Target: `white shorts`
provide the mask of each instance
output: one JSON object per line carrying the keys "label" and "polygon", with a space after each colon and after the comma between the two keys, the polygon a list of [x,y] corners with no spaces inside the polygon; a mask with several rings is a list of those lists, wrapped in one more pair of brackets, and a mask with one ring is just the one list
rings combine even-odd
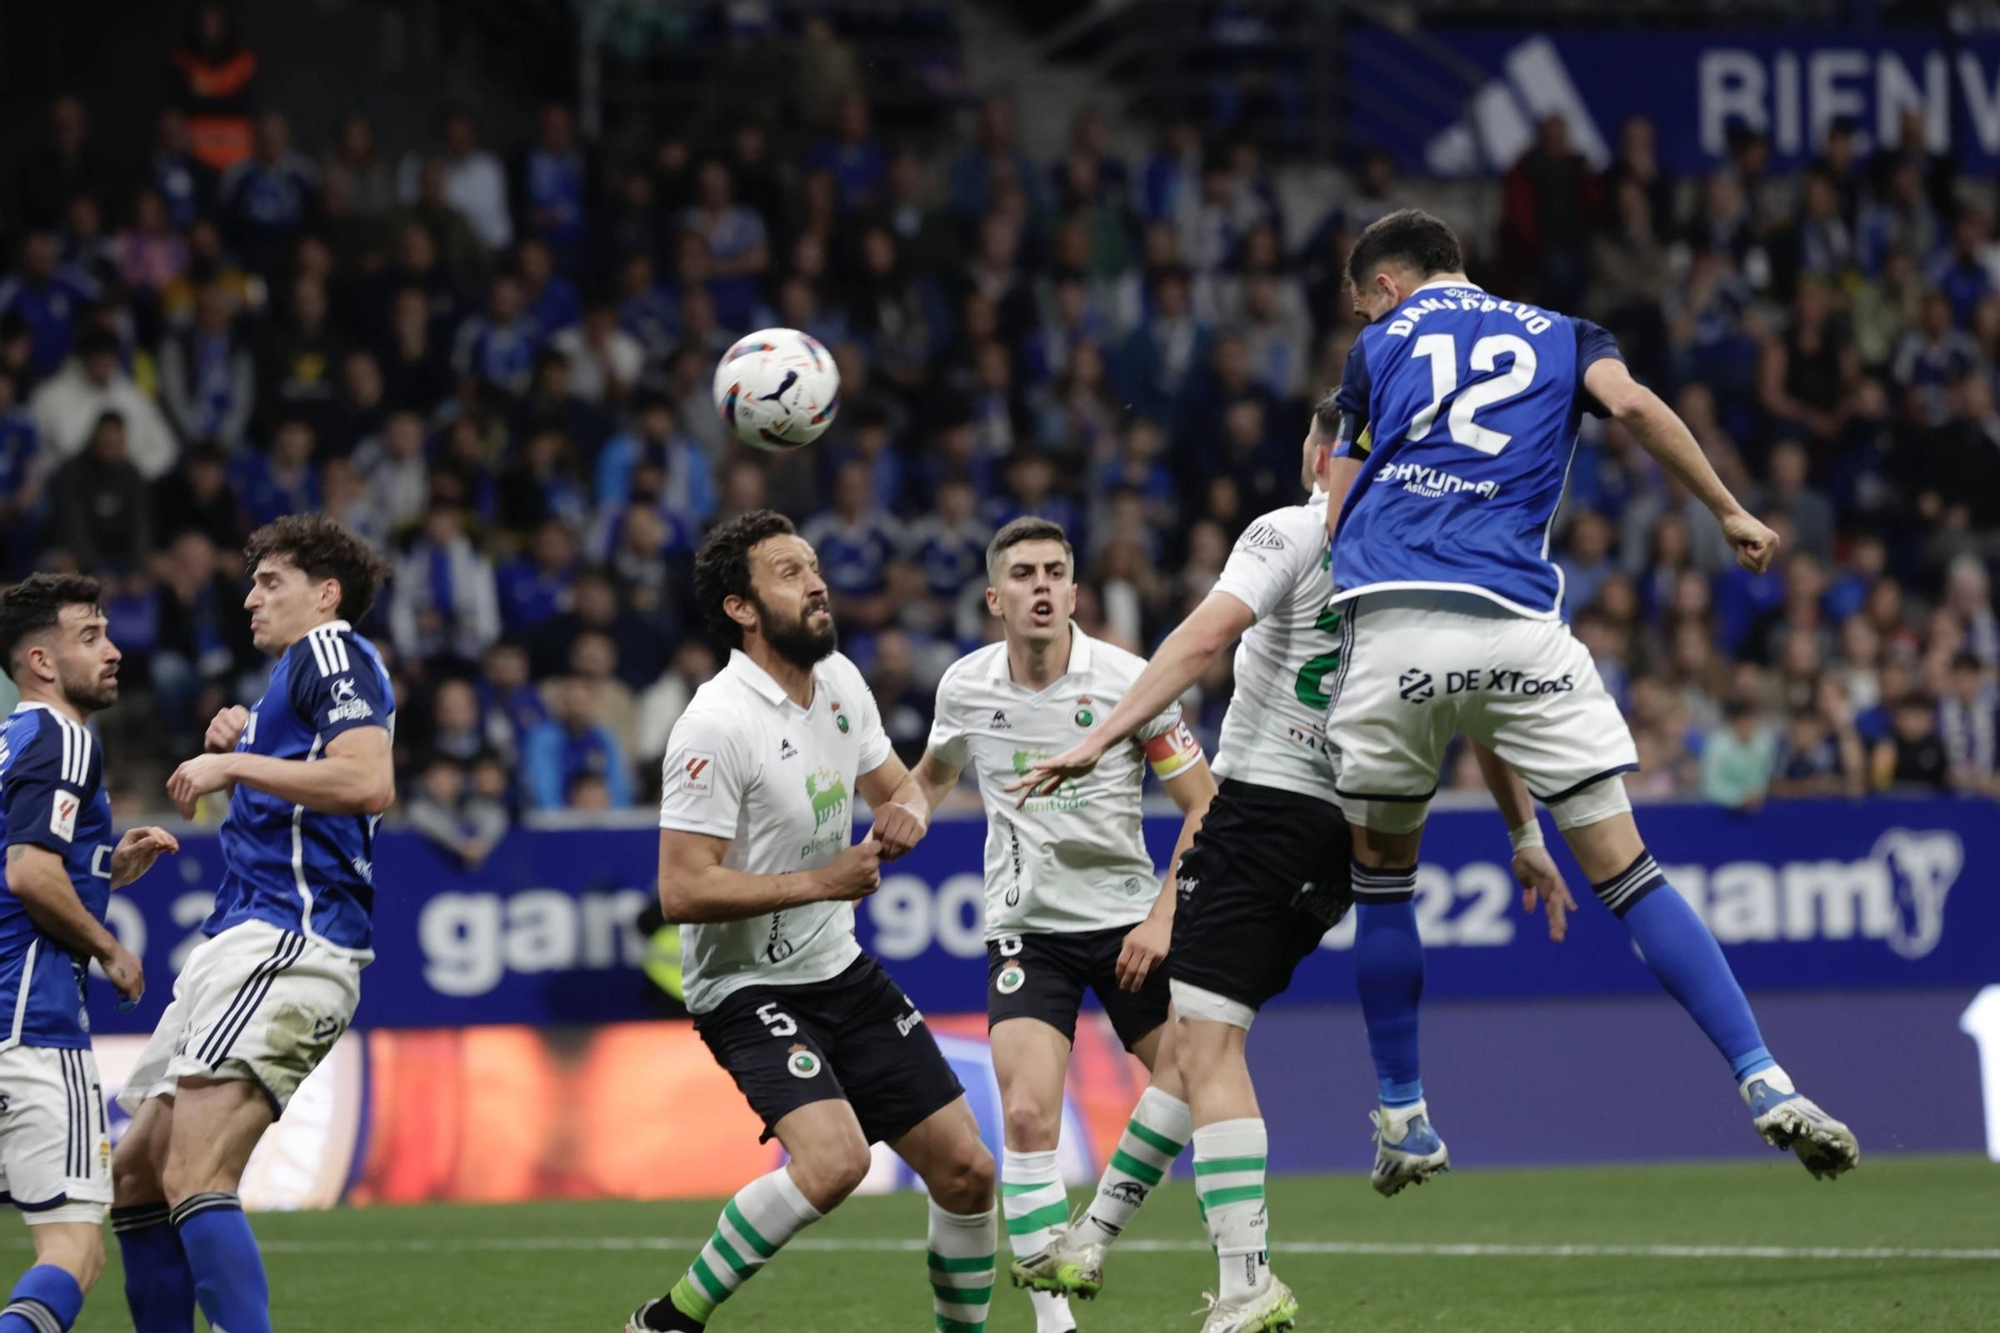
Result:
{"label": "white shorts", "polygon": [[281,1114],[299,1085],[324,1057],[349,1024],[358,1005],[361,962],[304,935],[256,920],[232,926],[193,949],[175,982],[174,997],[120,1093],[119,1104],[132,1114],[149,1098],[174,1095],[181,1078],[241,1079],[257,1083],[271,1102],[274,1116]]}
{"label": "white shorts", "polygon": [[1564,806],[1595,785],[1639,767],[1631,733],[1586,650],[1563,622],[1525,619],[1475,594],[1420,591],[1366,594],[1346,604],[1341,662],[1328,714],[1327,737],[1337,750],[1337,791],[1350,822],[1388,833],[1410,832],[1421,826],[1451,737],[1461,732],[1493,749],[1567,828],[1628,808],[1621,787],[1595,792],[1566,812]]}
{"label": "white shorts", "polygon": [[106,1108],[92,1051],[18,1044],[0,1053],[0,1198],[13,1203],[30,1225],[69,1222],[100,1224],[112,1199],[111,1151]]}

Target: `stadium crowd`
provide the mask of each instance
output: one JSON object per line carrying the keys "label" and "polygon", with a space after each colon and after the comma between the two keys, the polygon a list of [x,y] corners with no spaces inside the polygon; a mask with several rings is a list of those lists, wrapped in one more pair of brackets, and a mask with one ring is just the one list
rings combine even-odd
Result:
{"label": "stadium crowd", "polygon": [[[399,685],[406,812],[474,860],[519,809],[603,809],[645,802],[675,717],[718,662],[690,602],[691,550],[717,518],[769,503],[800,519],[834,589],[844,648],[870,676],[899,749],[916,757],[943,667],[985,639],[983,548],[994,527],[1025,512],[1059,519],[1076,539],[1086,629],[1143,653],[1210,589],[1234,539],[1260,511],[1297,499],[1298,440],[1355,335],[1340,264],[1356,229],[1408,200],[1385,153],[1365,153],[1316,217],[1290,218],[1258,148],[1172,123],[1142,160],[1121,160],[1089,112],[1055,162],[1028,158],[1002,99],[978,103],[962,140],[892,142],[875,129],[861,60],[818,19],[796,48],[795,103],[713,134],[665,128],[628,153],[583,143],[571,107],[549,104],[524,143],[492,145],[473,111],[444,110],[431,142],[391,153],[363,113],[307,128],[256,102],[255,58],[215,21],[176,57],[188,85],[142,162],[119,165],[99,150],[87,107],[65,97],[0,194],[0,527],[6,576],[73,566],[105,575],[129,702],[106,717],[122,810],[157,808],[167,762],[193,749],[216,706],[256,695],[265,666],[247,640],[239,552],[248,529],[286,511],[324,508],[382,547],[396,575],[365,630],[388,650]],[[1588,422],[1555,538],[1571,621],[1634,724],[1644,765],[1634,792],[1752,806],[1767,798],[1913,787],[1999,795],[1993,571],[2000,562],[2000,263],[1990,183],[1962,181],[1915,136],[1864,154],[1852,126],[1835,124],[1810,168],[1779,171],[1762,136],[1740,131],[1712,175],[1677,181],[1658,169],[1647,124],[1626,125],[1612,169],[1592,173],[1555,120],[1501,182],[1494,234],[1467,234],[1476,280],[1605,323],[1787,546],[1769,574],[1737,570],[1713,521],[1615,429]],[[820,445],[778,456],[730,442],[709,400],[715,357],[742,333],[772,324],[804,328],[834,350],[844,381],[840,422]],[[1211,741],[1230,688],[1226,667],[1204,683],[1194,714]],[[1468,756],[1446,782],[1479,785]]]}

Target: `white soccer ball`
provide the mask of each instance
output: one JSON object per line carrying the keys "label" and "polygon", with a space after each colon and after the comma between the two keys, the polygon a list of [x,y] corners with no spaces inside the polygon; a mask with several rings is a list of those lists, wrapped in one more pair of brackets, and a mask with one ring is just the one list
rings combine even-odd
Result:
{"label": "white soccer ball", "polygon": [[778,452],[798,448],[815,441],[833,422],[839,407],[839,373],[830,352],[817,340],[804,332],[787,328],[769,328],[746,335],[725,352],[714,374],[713,395],[720,417],[737,438],[753,446]]}

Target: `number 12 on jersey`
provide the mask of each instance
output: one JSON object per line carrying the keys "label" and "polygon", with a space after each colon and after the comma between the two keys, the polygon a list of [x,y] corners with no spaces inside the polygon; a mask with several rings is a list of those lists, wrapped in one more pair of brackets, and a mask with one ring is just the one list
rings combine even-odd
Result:
{"label": "number 12 on jersey", "polygon": [[1483,336],[1471,347],[1469,365],[1474,373],[1491,374],[1502,356],[1512,358],[1505,373],[1476,382],[1457,394],[1460,382],[1457,341],[1452,334],[1435,333],[1418,336],[1410,356],[1429,359],[1432,389],[1431,402],[1412,418],[1406,438],[1414,444],[1432,434],[1440,408],[1448,397],[1454,397],[1445,423],[1453,442],[1495,456],[1512,440],[1512,435],[1478,424],[1473,418],[1478,411],[1517,396],[1531,385],[1539,362],[1532,344],[1512,333]]}

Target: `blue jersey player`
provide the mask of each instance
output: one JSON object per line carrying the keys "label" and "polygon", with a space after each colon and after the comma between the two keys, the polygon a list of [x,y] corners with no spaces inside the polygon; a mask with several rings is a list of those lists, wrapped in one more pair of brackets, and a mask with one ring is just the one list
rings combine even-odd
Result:
{"label": "blue jersey player", "polygon": [[[1766,569],[1778,539],[1729,493],[1680,419],[1630,375],[1611,336],[1590,322],[1492,296],[1465,277],[1458,240],[1443,222],[1413,209],[1380,218],[1360,235],[1347,262],[1357,311],[1371,321],[1354,344],[1338,396],[1337,460],[1328,486],[1344,500],[1329,511],[1342,656],[1330,695],[1326,735],[1337,751],[1337,792],[1353,833],[1358,971],[1367,953],[1417,950],[1412,901],[1420,836],[1448,738],[1460,730],[1496,752],[1549,807],[1600,900],[1624,921],[1655,975],[1726,1057],[1760,1134],[1775,1146],[1793,1149],[1815,1177],[1833,1177],[1858,1163],[1855,1135],[1799,1094],[1765,1047],[1746,1001],[1707,927],[1667,881],[1640,837],[1620,775],[1638,768],[1633,739],[1585,649],[1562,621],[1563,574],[1549,558],[1552,529],[1583,412],[1611,416],[1713,513],[1744,568]],[[1389,1053],[1402,1076],[1384,1079],[1378,1155],[1424,1159],[1443,1151],[1424,1109],[1416,1057],[1415,990],[1372,1000],[1409,1013],[1401,1050]],[[1532,821],[1516,831],[1517,846],[1540,840]]]}
{"label": "blue jersey player", "polygon": [[0,1201],[11,1201],[30,1225],[36,1259],[0,1307],[0,1333],[42,1333],[71,1327],[103,1266],[102,1221],[112,1194],[108,1127],[85,1014],[84,989],[88,963],[94,959],[128,1003],[144,991],[141,963],[103,924],[110,892],[142,876],[161,853],[179,849],[173,835],[157,828],[133,828],[113,845],[110,805],[102,786],[103,756],[85,720],[117,700],[120,654],[108,634],[96,580],[82,576],[38,574],[0,593],[0,663],[18,686],[21,703],[0,725],[0,816],[6,848],[0,896]]}
{"label": "blue jersey player", "polygon": [[225,869],[201,943],[187,958],[170,1005],[119,1097],[135,1119],[117,1148],[113,1220],[126,1264],[128,1297],[137,1333],[190,1329],[195,1302],[213,1326],[234,1333],[267,1333],[271,1327],[263,1263],[235,1191],[257,1141],[350,1023],[358,1003],[360,970],[371,958],[374,823],[393,799],[391,682],[375,648],[350,627],[368,611],[386,570],[365,542],[321,514],[282,517],[253,534],[246,555],[253,582],[246,601],[255,645],[277,658],[267,690],[252,709],[225,708],[207,730],[206,753],[179,766],[167,790],[185,816],[202,796],[234,788],[220,833]]}

